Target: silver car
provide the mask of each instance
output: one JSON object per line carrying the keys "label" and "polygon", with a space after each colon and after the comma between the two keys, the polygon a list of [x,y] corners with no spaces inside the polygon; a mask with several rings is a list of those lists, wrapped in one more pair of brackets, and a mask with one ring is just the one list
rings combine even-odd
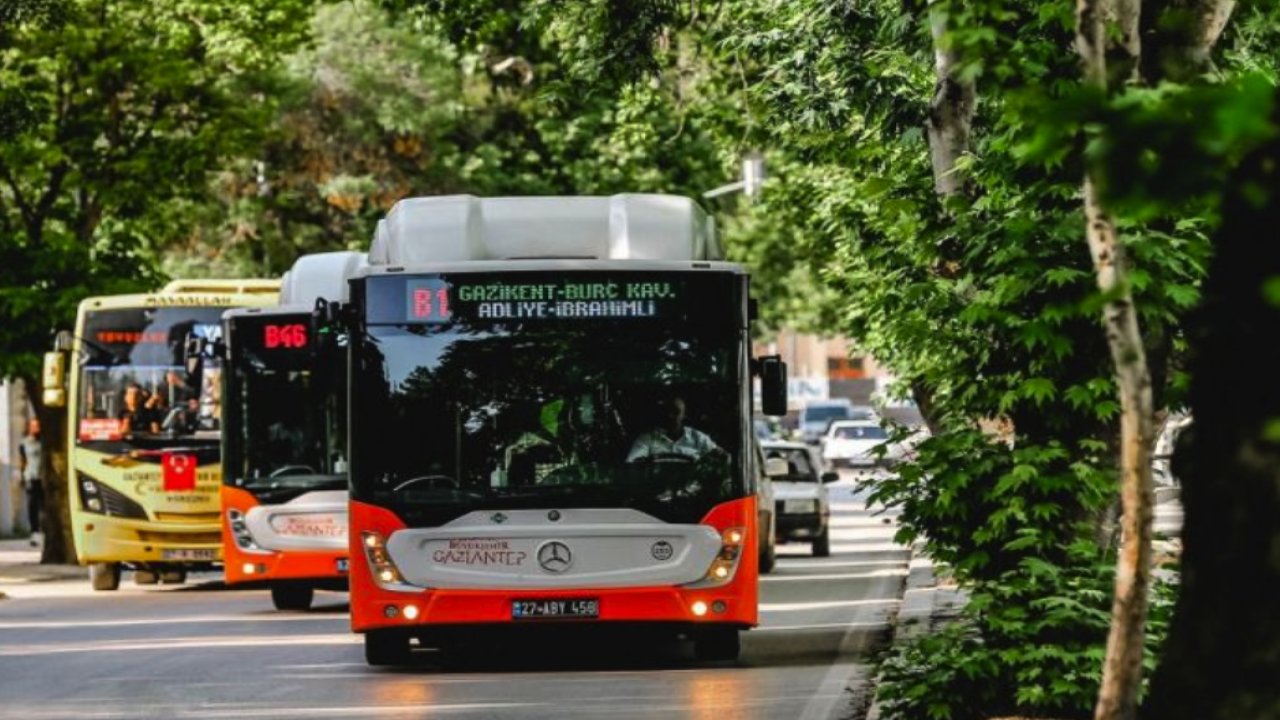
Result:
{"label": "silver car", "polygon": [[778,542],[798,541],[811,543],[813,555],[817,557],[830,556],[830,502],[826,485],[840,478],[835,472],[822,472],[822,463],[815,449],[807,444],[790,442],[766,442],[761,445],[766,458],[786,460],[787,474],[773,475],[772,480],[775,503],[775,519]]}

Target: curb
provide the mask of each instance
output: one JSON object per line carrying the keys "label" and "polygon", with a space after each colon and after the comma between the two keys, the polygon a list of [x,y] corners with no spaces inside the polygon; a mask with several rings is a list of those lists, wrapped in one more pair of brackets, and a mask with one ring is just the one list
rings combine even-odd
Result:
{"label": "curb", "polygon": [[[940,584],[934,562],[925,554],[923,542],[917,541],[913,545],[902,601],[896,615],[892,620],[889,648],[933,632],[939,621],[953,617],[964,604],[965,596],[962,591],[946,583]],[[864,720],[881,720],[881,710],[876,694],[878,682],[873,678],[871,684],[871,702]]]}

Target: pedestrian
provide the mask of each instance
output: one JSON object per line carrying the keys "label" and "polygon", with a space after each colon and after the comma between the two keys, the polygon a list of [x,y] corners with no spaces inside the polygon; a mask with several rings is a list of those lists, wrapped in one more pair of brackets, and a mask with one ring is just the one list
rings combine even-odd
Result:
{"label": "pedestrian", "polygon": [[28,424],[27,432],[19,445],[19,466],[23,488],[25,492],[27,502],[28,524],[31,532],[30,545],[39,546],[41,526],[40,520],[43,503],[43,446],[39,438],[40,426],[38,419],[31,419]]}

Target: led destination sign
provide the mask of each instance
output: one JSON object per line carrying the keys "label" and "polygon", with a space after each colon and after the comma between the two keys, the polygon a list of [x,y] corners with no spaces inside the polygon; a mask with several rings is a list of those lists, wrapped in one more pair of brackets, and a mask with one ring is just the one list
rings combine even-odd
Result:
{"label": "led destination sign", "polygon": [[278,314],[238,316],[231,319],[232,343],[235,353],[249,352],[260,358],[273,357],[271,362],[288,364],[296,361],[301,362],[310,357],[314,338],[309,314],[296,313]]}
{"label": "led destination sign", "polygon": [[509,279],[470,281],[462,277],[452,282],[438,278],[406,280],[405,315],[410,323],[447,323],[457,316],[471,320],[539,320],[609,318],[655,318],[677,306],[680,295],[677,282],[666,280],[626,280],[620,279],[580,280],[571,279],[516,282]]}

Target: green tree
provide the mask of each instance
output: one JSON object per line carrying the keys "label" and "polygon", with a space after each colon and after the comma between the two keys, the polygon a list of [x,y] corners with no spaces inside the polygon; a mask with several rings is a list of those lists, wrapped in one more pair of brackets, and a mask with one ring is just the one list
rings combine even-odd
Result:
{"label": "green tree", "polygon": [[[0,374],[23,376],[33,388],[39,354],[49,346],[53,329],[70,327],[77,301],[87,295],[141,289],[157,282],[153,251],[186,232],[193,219],[171,212],[172,205],[204,196],[208,187],[207,173],[259,131],[263,103],[243,93],[247,81],[303,39],[309,2],[174,0],[67,0],[22,3],[0,28],[0,107],[9,124],[0,149]],[[50,521],[45,561],[68,560],[71,544],[54,516]],[[46,447],[60,448],[61,434],[57,416],[39,407]],[[65,506],[63,480],[54,473],[46,490],[50,509]],[[55,470],[61,470],[61,452],[49,453]]]}
{"label": "green tree", "polygon": [[218,202],[203,208],[208,221],[167,257],[166,268],[206,272],[282,272],[302,252],[367,246],[377,220],[402,196],[462,193],[485,195],[590,194],[655,191],[695,194],[722,183],[725,174],[718,148],[706,131],[671,114],[666,90],[638,87],[611,94],[574,93],[558,55],[530,40],[510,14],[467,15],[469,4],[448,4],[459,20],[400,7],[394,15],[372,1],[319,6],[312,20],[313,45],[298,50],[267,80],[263,91],[277,100],[266,138],[225,165],[213,185]]}

